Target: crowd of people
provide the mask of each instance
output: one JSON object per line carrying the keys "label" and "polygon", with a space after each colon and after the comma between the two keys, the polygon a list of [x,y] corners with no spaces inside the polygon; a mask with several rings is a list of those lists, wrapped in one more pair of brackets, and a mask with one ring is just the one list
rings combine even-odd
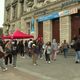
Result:
{"label": "crowd of people", "polygon": [[16,68],[17,55],[20,54],[21,57],[24,58],[25,58],[25,54],[26,55],[31,58],[32,58],[32,61],[33,65],[38,65],[37,60],[39,58],[43,59],[44,56],[45,58],[46,63],[49,63],[50,64],[52,59],[52,61],[55,61],[57,58],[57,54],[63,52],[64,54],[64,58],[67,58],[69,48],[73,48],[75,50],[76,56],[76,61],[74,62],[79,63],[80,61],[80,37],[75,38],[77,37],[75,37],[72,41],[71,44],[68,44],[65,39],[64,41],[61,45],[56,42],[56,38],[55,40],[54,38],[52,42],[48,41],[47,43],[44,43],[43,40],[31,40],[33,39],[22,41],[24,40],[19,41],[15,40],[2,41],[1,39],[0,44],[0,66],[3,71],[6,71],[7,70],[7,66],[10,64],[13,65],[14,68]]}

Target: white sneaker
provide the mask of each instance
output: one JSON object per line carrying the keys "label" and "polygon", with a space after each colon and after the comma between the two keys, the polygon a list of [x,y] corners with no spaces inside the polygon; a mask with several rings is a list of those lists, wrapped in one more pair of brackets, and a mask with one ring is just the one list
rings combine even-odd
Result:
{"label": "white sneaker", "polygon": [[48,63],[50,64],[52,62],[49,61]]}
{"label": "white sneaker", "polygon": [[6,69],[8,68],[6,68],[2,70],[3,72],[8,70]]}
{"label": "white sneaker", "polygon": [[21,58],[26,58],[24,56]]}
{"label": "white sneaker", "polygon": [[39,65],[35,63],[32,65],[36,66]]}
{"label": "white sneaker", "polygon": [[32,64],[35,66],[36,66],[36,64]]}
{"label": "white sneaker", "polygon": [[15,66],[14,68],[16,68]]}
{"label": "white sneaker", "polygon": [[43,59],[43,57],[39,58],[42,59]]}

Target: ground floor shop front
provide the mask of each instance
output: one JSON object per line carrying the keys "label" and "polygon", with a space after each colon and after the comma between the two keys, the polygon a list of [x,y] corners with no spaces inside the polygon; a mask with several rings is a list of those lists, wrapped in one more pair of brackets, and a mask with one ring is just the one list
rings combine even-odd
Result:
{"label": "ground floor shop front", "polygon": [[51,41],[55,38],[56,40],[58,40],[56,41],[61,43],[65,40],[70,43],[71,41],[74,37],[75,36],[73,35],[78,36],[80,35],[80,16],[79,9],[77,13],[64,16],[63,16],[53,19],[45,21],[42,21],[37,23],[38,25],[38,29],[37,34],[42,36],[44,41],[44,42]]}

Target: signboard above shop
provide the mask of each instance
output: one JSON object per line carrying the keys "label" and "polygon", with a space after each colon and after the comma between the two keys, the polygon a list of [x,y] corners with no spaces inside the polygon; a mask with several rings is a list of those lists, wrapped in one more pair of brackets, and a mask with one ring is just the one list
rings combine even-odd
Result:
{"label": "signboard above shop", "polygon": [[48,15],[39,17],[37,20],[38,22],[45,21],[57,18],[59,17],[59,13],[58,12],[54,12]]}
{"label": "signboard above shop", "polygon": [[66,10],[59,12],[59,15],[60,17],[73,14],[78,13],[78,9],[77,8],[73,8],[69,10]]}

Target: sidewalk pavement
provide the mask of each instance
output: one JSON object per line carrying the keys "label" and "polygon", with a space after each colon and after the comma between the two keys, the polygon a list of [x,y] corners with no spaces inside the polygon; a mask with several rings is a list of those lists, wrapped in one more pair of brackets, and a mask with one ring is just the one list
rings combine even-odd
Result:
{"label": "sidewalk pavement", "polygon": [[51,64],[47,64],[45,60],[43,59],[41,60],[40,58],[38,61],[38,65],[36,66],[35,67],[32,63],[32,59],[28,57],[24,58],[20,58],[22,57],[18,56],[17,64],[17,68],[15,70],[14,68],[9,66],[8,69],[9,70],[5,72],[1,72],[0,70],[0,80],[80,80],[80,64],[76,64],[75,61],[75,56],[69,56],[66,58],[63,57],[63,55],[59,55],[58,54],[57,59],[56,61],[51,61]]}
{"label": "sidewalk pavement", "polygon": [[80,69],[79,71],[80,67],[80,64],[76,64],[75,61],[75,56],[69,56],[66,58],[63,57],[63,55],[59,55],[58,54],[57,59],[56,61],[51,61],[51,64],[47,64],[45,60],[43,59],[41,60],[40,58],[38,61],[38,65],[36,66],[35,67],[32,63],[32,59],[28,58],[28,57],[25,59],[20,59],[19,57],[17,66],[18,68],[17,69],[21,71],[29,74],[32,75],[36,76],[40,78],[40,80],[80,80]]}

